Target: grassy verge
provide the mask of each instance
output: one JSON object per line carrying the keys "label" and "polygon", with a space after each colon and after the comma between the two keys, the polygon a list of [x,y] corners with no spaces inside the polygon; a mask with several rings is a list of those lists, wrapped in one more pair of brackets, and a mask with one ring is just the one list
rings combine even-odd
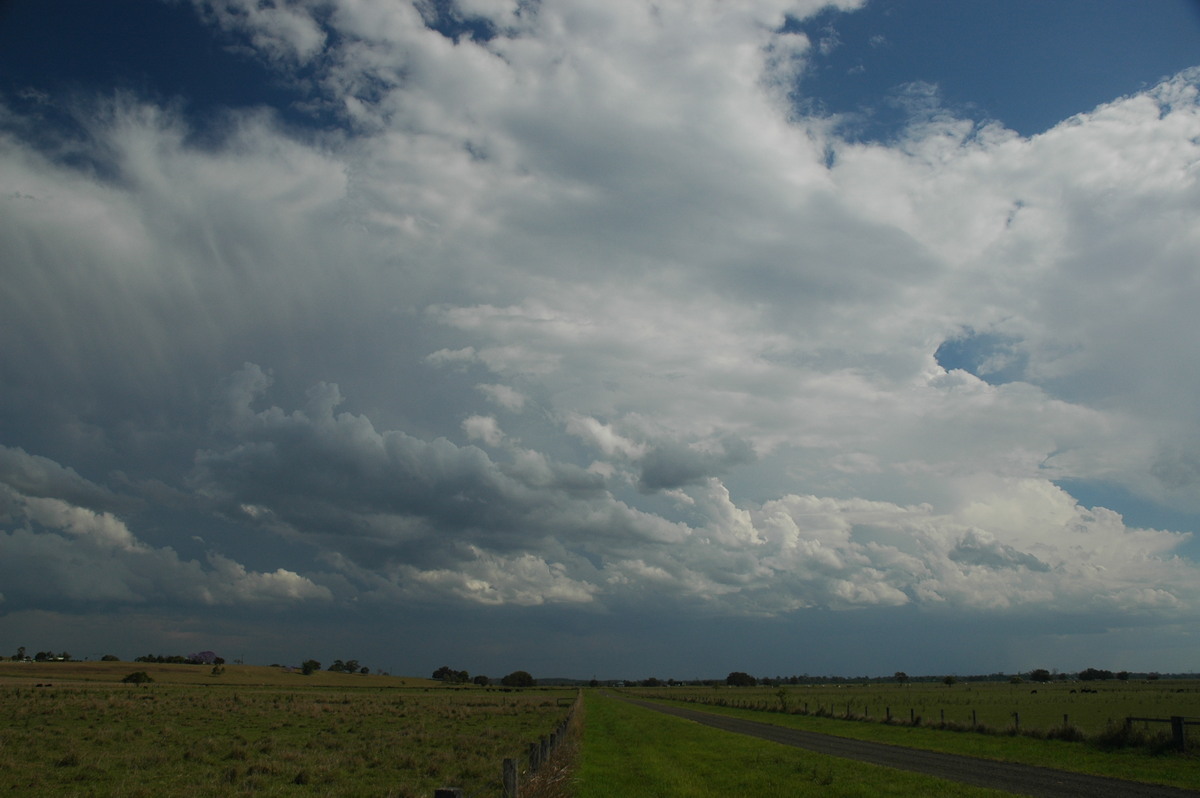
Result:
{"label": "grassy verge", "polygon": [[592,798],[668,796],[675,798],[728,798],[732,796],[829,796],[836,798],[921,795],[936,798],[998,798],[1012,794],[973,787],[926,776],[812,753],[799,749],[715,729],[637,707],[590,691],[586,698],[587,719],[577,779],[576,798]]}
{"label": "grassy verge", "polygon": [[787,727],[851,738],[1004,761],[1017,762],[1097,775],[1170,785],[1191,789],[1200,789],[1200,757],[1174,753],[1150,754],[1137,750],[1100,751],[1080,743],[1015,736],[976,734],[917,727],[730,708],[664,700],[663,702],[714,713],[745,718]]}

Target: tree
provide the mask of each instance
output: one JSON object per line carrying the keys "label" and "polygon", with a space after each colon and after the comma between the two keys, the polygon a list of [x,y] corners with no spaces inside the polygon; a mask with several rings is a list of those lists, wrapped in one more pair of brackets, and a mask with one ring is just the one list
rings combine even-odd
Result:
{"label": "tree", "polygon": [[473,680],[473,683],[480,686],[488,686],[490,683],[490,679],[485,675],[480,674],[475,676]]}
{"label": "tree", "polygon": [[465,683],[470,681],[470,676],[468,672],[464,670],[457,671],[447,666],[443,666],[432,673],[432,678],[436,680],[452,683]]}
{"label": "tree", "polygon": [[952,675],[948,675],[943,678],[943,683],[947,686],[952,686],[957,682],[957,678]]}
{"label": "tree", "polygon": [[1078,678],[1083,681],[1106,680],[1113,678],[1113,674],[1110,670],[1097,669],[1089,667],[1078,674]]}
{"label": "tree", "polygon": [[14,660],[23,661],[26,657],[26,650],[25,646],[19,646],[16,655],[14,656]]}
{"label": "tree", "polygon": [[897,671],[893,677],[895,681],[901,684],[905,684],[909,680],[909,676],[905,672],[901,671]]}
{"label": "tree", "polygon": [[502,685],[510,687],[531,687],[536,686],[536,681],[527,671],[519,670],[506,675],[502,680]]}
{"label": "tree", "polygon": [[155,680],[145,671],[139,671],[128,674],[121,680],[123,683],[136,684],[143,684],[152,682]]}
{"label": "tree", "polygon": [[310,659],[303,662],[301,666],[302,673],[305,675],[310,675],[314,672],[320,670],[321,665],[320,662],[314,659]]}
{"label": "tree", "polygon": [[1030,672],[1029,679],[1032,681],[1043,683],[1051,681],[1051,674],[1047,669],[1039,668]]}
{"label": "tree", "polygon": [[745,672],[730,672],[725,679],[728,686],[755,686],[757,683],[757,679]]}
{"label": "tree", "polygon": [[106,654],[101,657],[101,661],[120,661],[116,655],[110,654]]}

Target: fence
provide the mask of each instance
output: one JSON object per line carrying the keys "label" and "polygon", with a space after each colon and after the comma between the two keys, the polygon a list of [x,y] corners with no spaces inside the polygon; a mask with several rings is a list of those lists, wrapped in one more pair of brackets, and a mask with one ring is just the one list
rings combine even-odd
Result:
{"label": "fence", "polygon": [[1131,727],[1134,722],[1151,723],[1169,723],[1171,727],[1172,739],[1174,744],[1178,750],[1184,751],[1188,750],[1187,731],[1187,726],[1200,726],[1200,719],[1177,716],[1172,716],[1168,718],[1150,718],[1126,717],[1125,722],[1127,728]]}
{"label": "fence", "polygon": [[[529,743],[526,759],[529,776],[535,775],[542,767],[550,762],[558,748],[565,743],[570,726],[582,701],[582,691],[580,691],[572,703],[566,717],[548,735]],[[503,763],[503,798],[520,798],[520,764],[517,758],[504,758]],[[434,798],[466,798],[462,788],[453,787],[435,789]]]}

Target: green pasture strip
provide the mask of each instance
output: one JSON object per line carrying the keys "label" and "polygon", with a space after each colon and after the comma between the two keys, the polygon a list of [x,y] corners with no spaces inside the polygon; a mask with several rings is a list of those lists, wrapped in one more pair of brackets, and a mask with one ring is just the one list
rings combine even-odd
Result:
{"label": "green pasture strip", "polygon": [[585,698],[586,717],[577,780],[576,798],[638,798],[656,796],[675,798],[727,798],[741,796],[771,796],[779,798],[814,795],[848,798],[852,796],[930,796],[934,798],[996,798],[1013,794],[974,787],[923,775],[812,753],[805,750],[712,728],[628,704],[589,690]]}
{"label": "green pasture strip", "polygon": [[225,796],[244,792],[265,796],[388,796],[392,798],[429,798],[438,786],[461,786],[474,798],[499,797],[502,793],[502,759],[523,754],[529,742],[549,733],[567,712],[556,699],[574,695],[574,691],[485,692],[481,691],[308,688],[302,689],[180,686],[155,684],[54,687],[0,686],[0,792],[37,796]]}
{"label": "green pasture strip", "polygon": [[[697,710],[738,717],[786,727],[850,738],[1003,761],[1016,762],[1097,775],[1163,784],[1192,789],[1200,789],[1200,756],[1172,753],[1153,755],[1134,750],[1100,751],[1081,743],[1036,739],[1022,736],[983,734],[898,725],[715,706],[664,698],[659,693],[653,700]],[[641,691],[624,691],[638,698],[651,699],[650,695]]]}

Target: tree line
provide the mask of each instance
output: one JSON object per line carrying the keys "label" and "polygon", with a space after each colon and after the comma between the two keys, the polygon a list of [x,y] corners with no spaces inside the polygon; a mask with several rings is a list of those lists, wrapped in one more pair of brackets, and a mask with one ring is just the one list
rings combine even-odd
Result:
{"label": "tree line", "polygon": [[[446,683],[455,684],[465,684],[469,682],[483,687],[492,684],[491,678],[484,675],[477,675],[472,679],[469,673],[464,670],[456,670],[448,666],[441,666],[432,673],[432,679]],[[531,687],[536,686],[536,680],[527,671],[517,670],[501,678],[500,684],[507,687]]]}

